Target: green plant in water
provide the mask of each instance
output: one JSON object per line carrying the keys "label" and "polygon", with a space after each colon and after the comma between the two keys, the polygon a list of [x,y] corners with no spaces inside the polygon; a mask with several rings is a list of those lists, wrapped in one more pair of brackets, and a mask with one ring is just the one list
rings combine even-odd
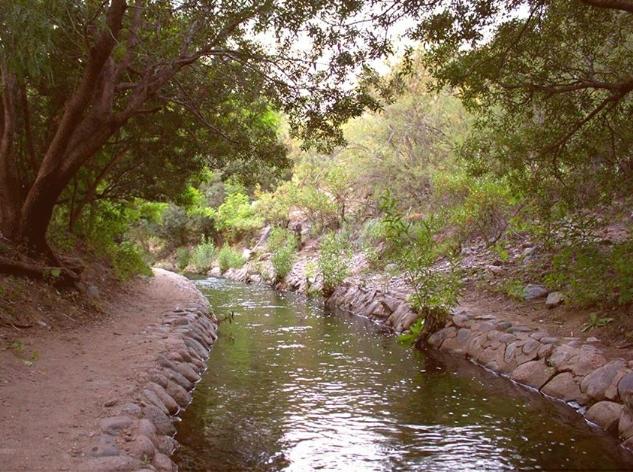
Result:
{"label": "green plant in water", "polygon": [[606,326],[613,321],[613,318],[605,317],[600,317],[595,313],[591,313],[589,316],[588,322],[584,324],[582,328],[582,332],[587,332],[595,328],[598,328]]}
{"label": "green plant in water", "polygon": [[398,336],[398,343],[402,345],[409,346],[413,346],[417,342],[421,335],[424,329],[425,322],[425,318],[421,317],[416,320],[407,330]]}

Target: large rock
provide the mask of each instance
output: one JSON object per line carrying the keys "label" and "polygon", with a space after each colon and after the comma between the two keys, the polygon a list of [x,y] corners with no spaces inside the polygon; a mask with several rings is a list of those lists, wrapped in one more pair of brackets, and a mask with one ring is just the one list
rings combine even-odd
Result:
{"label": "large rock", "polygon": [[580,404],[586,403],[586,396],[581,391],[578,383],[571,372],[563,372],[552,378],[541,390],[545,394],[562,400],[567,402],[574,401]]}
{"label": "large rock", "polygon": [[592,399],[596,401],[604,400],[608,389],[612,384],[618,373],[621,369],[625,367],[625,362],[622,360],[614,360],[600,367],[587,375],[581,382],[581,391],[587,394]]}
{"label": "large rock", "polygon": [[620,398],[629,408],[633,408],[633,373],[628,373],[621,378],[618,384],[618,394]]}
{"label": "large rock", "polygon": [[551,367],[547,366],[543,360],[539,360],[537,361],[533,361],[527,362],[517,367],[512,373],[511,378],[517,382],[526,385],[539,389],[540,389],[555,375],[556,371]]}
{"label": "large rock", "polygon": [[524,299],[528,301],[543,298],[548,295],[548,290],[544,287],[540,285],[534,284],[529,284],[524,287]]}
{"label": "large rock", "polygon": [[160,434],[170,436],[175,434],[176,430],[170,418],[158,408],[151,405],[149,405],[142,408],[144,418],[145,418],[152,422],[156,428],[156,431]]}
{"label": "large rock", "polygon": [[121,431],[130,427],[134,424],[134,420],[130,417],[125,415],[120,415],[101,419],[99,422],[100,429],[105,433],[112,435],[116,435]]}
{"label": "large rock", "polygon": [[606,363],[606,359],[598,349],[590,345],[583,345],[580,349],[578,355],[574,360],[575,361],[571,367],[572,372],[576,375],[583,376],[587,375],[602,366]]}
{"label": "large rock", "polygon": [[618,433],[620,438],[626,440],[633,437],[633,414],[629,408],[623,407],[618,424]]}
{"label": "large rock", "polygon": [[143,463],[139,460],[128,456],[110,456],[108,457],[101,457],[88,460],[79,467],[78,472],[129,472],[134,471],[142,467]]}
{"label": "large rock", "polygon": [[606,431],[613,431],[617,428],[620,416],[622,412],[623,405],[614,402],[606,401],[600,401],[592,406],[585,415],[588,420],[596,424]]}

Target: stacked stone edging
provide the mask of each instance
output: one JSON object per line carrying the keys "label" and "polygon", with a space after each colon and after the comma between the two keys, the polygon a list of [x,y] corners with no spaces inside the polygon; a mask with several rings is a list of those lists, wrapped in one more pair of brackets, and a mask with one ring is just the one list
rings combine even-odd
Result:
{"label": "stacked stone edging", "polygon": [[82,464],[81,471],[92,472],[136,471],[175,472],[177,467],[170,458],[178,445],[174,437],[176,430],[174,424],[178,416],[191,402],[193,390],[205,369],[210,350],[217,337],[218,322],[210,313],[209,301],[186,279],[182,276],[180,282],[192,292],[192,301],[185,306],[165,313],[159,331],[166,340],[166,350],[157,358],[155,367],[149,372],[149,380],[139,391],[134,402],[123,405],[117,415],[104,418],[99,421],[100,432],[96,434],[91,448],[86,454],[89,458]]}
{"label": "stacked stone edging", "polygon": [[[427,341],[428,345],[441,351],[464,357],[519,384],[537,390],[545,396],[562,401],[574,408],[590,422],[619,437],[624,447],[633,450],[633,361],[620,358],[610,358],[597,342],[588,342],[576,337],[553,337],[544,331],[502,320],[490,315],[473,315],[462,309],[456,309],[444,328],[431,335]],[[406,300],[407,294],[403,292],[387,292],[372,288],[364,288],[347,283],[340,286],[328,300],[328,305],[379,321],[397,332],[405,331],[419,316],[410,309]]]}

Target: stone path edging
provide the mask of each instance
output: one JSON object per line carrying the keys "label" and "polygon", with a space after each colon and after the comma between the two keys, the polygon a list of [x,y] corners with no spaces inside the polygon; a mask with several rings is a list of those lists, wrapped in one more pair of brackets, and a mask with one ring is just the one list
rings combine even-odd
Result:
{"label": "stone path edging", "polygon": [[[492,315],[475,316],[462,309],[456,309],[446,326],[429,337],[428,345],[441,351],[464,357],[523,386],[537,390],[546,397],[562,401],[574,408],[590,422],[609,432],[618,436],[623,447],[633,451],[633,361],[620,358],[609,358],[598,343],[585,342],[579,338],[571,337],[566,338],[554,337],[543,331],[497,319]],[[334,293],[327,301],[328,305],[379,321],[397,332],[405,331],[418,317],[410,308],[403,293],[388,293],[375,289],[369,289],[346,283],[336,289]]]}
{"label": "stone path edging", "polygon": [[159,330],[161,337],[166,340],[166,349],[158,356],[149,376],[150,380],[137,393],[135,400],[122,406],[116,415],[101,419],[99,423],[100,431],[95,434],[91,448],[85,453],[88,457],[79,470],[83,472],[124,472],[133,471],[176,472],[177,467],[170,458],[178,445],[174,437],[176,430],[174,424],[178,416],[191,402],[193,390],[205,369],[210,350],[217,337],[218,323],[210,313],[208,301],[197,289],[193,283],[182,277],[181,282],[187,284],[192,293],[192,301],[183,307],[164,313]]}

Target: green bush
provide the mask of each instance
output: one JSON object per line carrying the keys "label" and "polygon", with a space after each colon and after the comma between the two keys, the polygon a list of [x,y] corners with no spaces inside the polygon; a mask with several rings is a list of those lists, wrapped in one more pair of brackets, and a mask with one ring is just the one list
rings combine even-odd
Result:
{"label": "green bush", "polygon": [[136,275],[146,275],[151,276],[152,272],[145,261],[139,248],[134,244],[128,241],[125,241],[120,244],[110,246],[108,253],[115,273],[118,278],[122,280],[127,280]]}
{"label": "green bush", "polygon": [[215,215],[216,226],[218,230],[223,232],[229,239],[235,241],[249,235],[250,234],[263,226],[263,219],[258,215],[246,194],[237,191],[226,196],[224,202],[219,206]]}
{"label": "green bush", "polygon": [[212,241],[203,241],[192,249],[190,256],[190,263],[197,272],[206,272],[212,267],[216,254],[216,249]]}
{"label": "green bush", "polygon": [[268,240],[267,245],[271,253],[271,260],[275,273],[276,280],[279,281],[283,280],[291,270],[295,259],[297,243],[295,235],[287,229],[277,227],[272,230]]}
{"label": "green bush", "polygon": [[218,254],[218,261],[221,271],[224,272],[230,268],[241,268],[246,261],[245,259],[239,251],[225,244],[220,250]]}
{"label": "green bush", "polygon": [[176,264],[179,270],[184,270],[189,264],[191,255],[189,249],[185,247],[180,247],[176,249]]}
{"label": "green bush", "polygon": [[552,270],[546,278],[546,282],[550,287],[565,291],[571,304],[582,307],[627,305],[633,302],[633,239],[608,249],[593,243],[566,247],[558,251],[552,262]]}
{"label": "green bush", "polygon": [[340,285],[349,273],[349,265],[352,255],[352,251],[348,239],[344,238],[342,234],[330,232],[323,237],[320,244],[320,251],[318,261],[318,266],[323,278],[323,292],[325,296],[331,295],[337,286]]}

